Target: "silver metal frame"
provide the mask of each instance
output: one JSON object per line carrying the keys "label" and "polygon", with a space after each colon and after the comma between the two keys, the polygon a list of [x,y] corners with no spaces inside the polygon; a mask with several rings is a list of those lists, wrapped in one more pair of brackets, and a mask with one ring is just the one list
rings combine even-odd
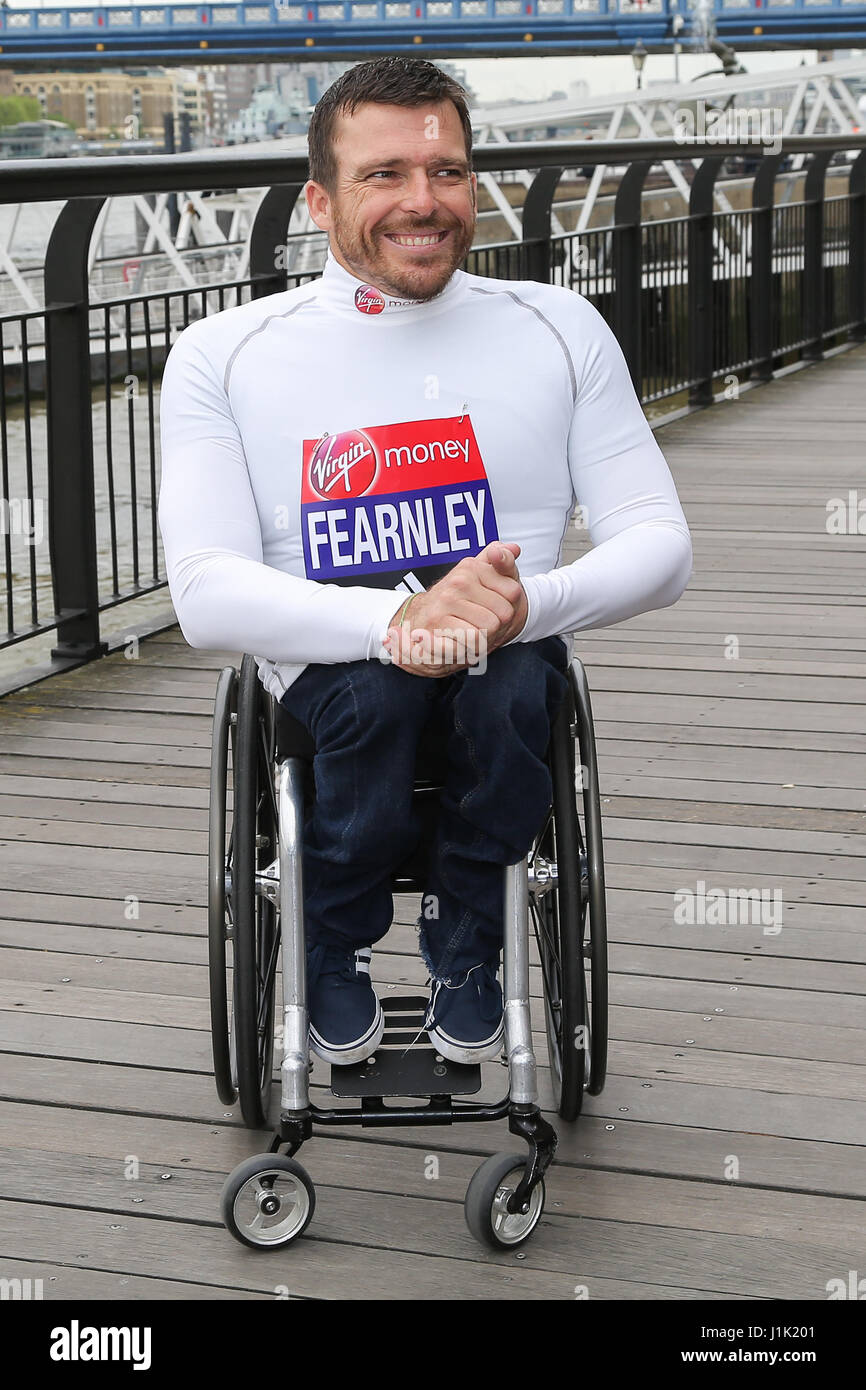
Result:
{"label": "silver metal frame", "polygon": [[284,1013],[283,1052],[281,1067],[281,1107],[283,1111],[304,1111],[309,1106],[309,1058],[305,939],[304,934],[302,849],[304,810],[303,783],[303,764],[299,759],[287,758],[278,765],[279,886]]}
{"label": "silver metal frame", "polygon": [[[303,883],[302,850],[304,813],[303,762],[289,757],[277,766],[279,858],[257,875],[257,890],[280,906],[283,1000],[283,1056],[281,1066],[281,1111],[302,1112],[309,1106],[308,1009],[306,987],[306,958],[303,913]],[[540,895],[553,889],[558,877],[554,861],[538,861],[530,869],[528,859],[504,869],[504,921],[503,966],[505,1039],[509,1073],[509,1099],[516,1104],[538,1104],[537,1067],[532,1041],[529,994],[529,893]]]}
{"label": "silver metal frame", "polygon": [[534,1105],[538,1102],[537,1069],[532,1043],[529,997],[529,950],[528,869],[527,860],[505,868],[503,967],[505,1003],[504,1013],[506,1046],[509,1069],[509,1092],[512,1103]]}

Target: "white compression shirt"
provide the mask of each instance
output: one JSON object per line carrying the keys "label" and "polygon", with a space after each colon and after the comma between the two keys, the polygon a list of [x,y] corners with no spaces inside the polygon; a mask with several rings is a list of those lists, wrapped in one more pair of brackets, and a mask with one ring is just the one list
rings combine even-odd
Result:
{"label": "white compression shirt", "polygon": [[[514,282],[455,272],[440,295],[425,303],[395,299],[355,278],[329,252],[322,278],[204,319],[184,330],[166,361],[161,398],[162,471],[158,510],[170,592],[184,637],[193,647],[251,652],[267,689],[278,698],[306,665],[380,658],[388,624],[408,592],[428,585],[455,562],[496,538],[521,544],[518,567],[530,608],[519,642],[604,626],[677,601],[690,576],[692,544],[670,473],[640,406],[615,337],[589,301],[568,289],[530,281]],[[562,545],[576,501],[594,547],[571,564],[560,565]]]}

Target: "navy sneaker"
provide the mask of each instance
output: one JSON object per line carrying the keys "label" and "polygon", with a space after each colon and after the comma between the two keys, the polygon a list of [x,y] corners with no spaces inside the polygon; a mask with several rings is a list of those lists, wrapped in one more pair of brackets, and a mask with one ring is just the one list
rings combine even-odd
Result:
{"label": "navy sneaker", "polygon": [[346,1065],[362,1061],[374,1053],[383,1038],[385,1022],[383,1010],[370,981],[371,948],[349,949],[327,944],[318,944],[307,951],[307,987],[310,1024],[310,1046],[317,1055],[333,1065]]}
{"label": "navy sneaker", "polygon": [[472,1064],[496,1059],[502,1051],[504,1035],[502,990],[497,979],[498,963],[483,963],[470,969],[462,978],[435,980],[427,1016],[427,1031],[431,1043],[442,1056],[454,1062]]}

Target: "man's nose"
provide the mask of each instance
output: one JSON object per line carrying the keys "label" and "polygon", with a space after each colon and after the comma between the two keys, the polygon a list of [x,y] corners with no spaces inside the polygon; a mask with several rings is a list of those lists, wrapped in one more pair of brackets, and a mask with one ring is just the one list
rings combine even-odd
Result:
{"label": "man's nose", "polygon": [[419,215],[428,215],[435,209],[437,202],[434,186],[426,170],[414,170],[409,176],[401,203],[404,210],[413,212]]}

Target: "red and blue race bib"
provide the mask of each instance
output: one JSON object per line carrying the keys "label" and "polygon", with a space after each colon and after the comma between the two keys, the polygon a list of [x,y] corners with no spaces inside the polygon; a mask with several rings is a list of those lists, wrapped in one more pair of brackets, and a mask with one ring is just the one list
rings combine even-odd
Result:
{"label": "red and blue race bib", "polygon": [[306,576],[318,581],[392,588],[405,579],[410,588],[428,587],[461,559],[478,553],[499,536],[487,475],[468,414],[458,417],[414,421],[354,429],[303,442],[301,514]]}

